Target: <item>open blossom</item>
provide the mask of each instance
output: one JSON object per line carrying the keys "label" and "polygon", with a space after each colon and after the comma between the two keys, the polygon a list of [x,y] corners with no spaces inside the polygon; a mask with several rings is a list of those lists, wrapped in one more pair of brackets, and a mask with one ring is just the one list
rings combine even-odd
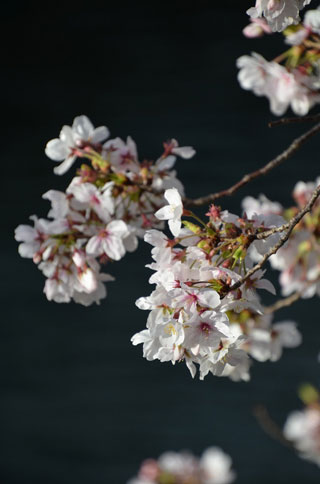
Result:
{"label": "open blossom", "polygon": [[252,18],[249,20],[252,22],[243,29],[243,33],[246,37],[250,38],[254,38],[263,36],[266,32],[266,34],[270,34],[273,32],[264,18]]}
{"label": "open blossom", "polygon": [[250,356],[258,361],[278,361],[282,355],[284,348],[295,348],[301,344],[302,338],[295,322],[289,321],[285,321],[278,323],[272,323],[272,315],[268,314],[258,314],[246,309],[239,313],[233,312],[228,313],[231,325],[231,330],[235,336],[246,336],[242,347]]}
{"label": "open blossom", "polygon": [[189,452],[166,452],[159,457],[158,460],[150,459],[145,460],[142,464],[139,471],[138,476],[130,480],[127,484],[160,484],[164,483],[177,484],[187,483],[198,484],[229,484],[235,480],[235,474],[231,468],[232,464],[231,458],[218,447],[211,447],[206,449],[200,459]]}
{"label": "open blossom", "polygon": [[81,115],[74,119],[72,127],[65,125],[62,129],[58,138],[56,138],[48,142],[45,149],[46,155],[54,161],[61,162],[59,166],[54,169],[54,174],[61,175],[68,171],[75,161],[77,157],[77,148],[81,148],[86,144],[95,146],[95,145],[99,144],[109,136],[109,131],[107,127],[101,126],[96,129],[86,115]]}
{"label": "open blossom", "polygon": [[178,236],[180,232],[181,226],[181,216],[183,212],[183,207],[181,198],[177,189],[174,188],[166,190],[164,196],[169,203],[170,204],[163,207],[155,213],[156,217],[161,220],[168,220],[168,224],[171,231],[174,236]]}
{"label": "open blossom", "polygon": [[306,74],[297,69],[288,69],[274,61],[268,62],[263,57],[253,52],[251,56],[243,56],[237,59],[237,66],[240,70],[238,74],[238,79],[242,88],[246,90],[251,90],[258,96],[266,96],[270,104],[270,109],[272,113],[279,116],[284,114],[290,106],[295,114],[302,116],[308,113],[315,103],[319,103],[320,99],[317,86],[314,77]]}
{"label": "open blossom", "polygon": [[[19,252],[22,257],[32,258],[47,279],[45,283],[44,291],[48,299],[57,302],[68,302],[72,300],[87,306],[93,303],[99,303],[106,295],[105,282],[113,280],[112,276],[101,271],[102,265],[111,260],[118,261],[128,252],[136,250],[138,243],[138,237],[142,238],[149,228],[163,228],[162,206],[167,214],[173,226],[178,229],[179,215],[182,205],[179,193],[183,195],[183,186],[172,169],[178,156],[187,159],[193,156],[195,152],[192,147],[180,147],[176,139],[164,144],[164,152],[155,162],[145,161],[139,162],[136,144],[129,136],[126,141],[117,138],[101,143],[110,135],[106,127],[94,128],[87,116],[80,116],[74,119],[72,127],[64,126],[59,138],[49,142],[46,149],[47,155],[56,161],[63,161],[55,171],[61,175],[79,157],[90,162],[91,166],[84,163],[65,191],[49,190],[42,196],[52,204],[46,219],[31,218],[35,226],[21,225],[15,231],[16,240],[20,242]],[[164,192],[170,204],[166,209],[164,206]],[[160,218],[155,217],[155,212],[160,212]]]}
{"label": "open blossom", "polygon": [[311,2],[311,0],[256,0],[255,7],[250,8],[247,12],[253,19],[259,18],[263,16],[266,20],[272,31],[283,31],[287,26],[299,23],[300,19],[299,15],[299,11]]}
{"label": "open blossom", "polygon": [[[283,431],[286,438],[291,441],[301,457],[315,463],[320,467],[320,407],[319,400],[311,402],[302,410],[292,412],[287,419]],[[316,394],[316,390],[314,389],[311,391]]]}

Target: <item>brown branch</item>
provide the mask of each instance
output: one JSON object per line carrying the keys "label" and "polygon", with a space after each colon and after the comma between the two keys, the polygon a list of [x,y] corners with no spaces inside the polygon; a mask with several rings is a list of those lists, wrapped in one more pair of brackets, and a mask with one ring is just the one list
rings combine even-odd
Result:
{"label": "brown branch", "polygon": [[300,221],[304,216],[307,213],[311,210],[316,201],[320,194],[320,184],[313,192],[312,196],[308,202],[295,217],[292,218],[288,225],[288,230],[279,240],[274,246],[270,248],[262,258],[258,264],[257,264],[251,269],[238,281],[232,285],[229,289],[230,292],[238,288],[248,279],[256,272],[261,269],[265,262],[282,247],[289,238],[294,228]]}
{"label": "brown branch", "polygon": [[272,121],[268,123],[268,127],[272,128],[275,127],[290,124],[298,124],[306,122],[316,122],[320,120],[320,114],[315,115],[299,117],[282,118],[278,120]]}
{"label": "brown branch", "polygon": [[320,278],[318,278],[313,280],[305,282],[305,285],[303,289],[299,290],[285,298],[281,299],[280,299],[273,304],[264,308],[264,314],[269,314],[274,312],[285,307],[287,307],[291,305],[302,297],[304,293],[307,288],[314,284],[317,284],[320,280]]}
{"label": "brown branch", "polygon": [[281,429],[270,416],[266,408],[262,405],[256,405],[253,410],[253,413],[262,428],[269,436],[278,441],[282,444],[294,450],[294,445],[285,437]]}
{"label": "brown branch", "polygon": [[285,298],[281,299],[277,301],[272,305],[268,306],[264,308],[264,314],[270,314],[278,310],[291,305],[302,297],[303,293],[303,291],[298,291]]}
{"label": "brown branch", "polygon": [[195,199],[184,198],[183,202],[185,206],[199,206],[207,204],[225,196],[231,196],[239,189],[260,176],[265,175],[285,161],[297,151],[303,144],[320,131],[320,123],[319,123],[302,135],[294,140],[286,150],[285,150],[279,155],[268,163],[263,167],[251,173],[244,175],[242,179],[227,189]]}
{"label": "brown branch", "polygon": [[253,237],[258,240],[264,239],[276,233],[281,232],[288,229],[290,225],[290,223],[288,223],[281,225],[282,226],[272,228],[260,233],[257,234]]}

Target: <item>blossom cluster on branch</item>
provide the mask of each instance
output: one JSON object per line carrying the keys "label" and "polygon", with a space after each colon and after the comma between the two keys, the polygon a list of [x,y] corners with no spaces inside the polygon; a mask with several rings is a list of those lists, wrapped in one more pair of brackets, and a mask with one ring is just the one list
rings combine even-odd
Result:
{"label": "blossom cluster on branch", "polygon": [[[281,286],[282,295],[287,296],[295,292],[301,293],[301,298],[309,298],[315,295],[320,295],[320,202],[318,198],[310,212],[304,216],[300,223],[296,225],[290,238],[286,244],[270,257],[270,261],[272,268],[280,271],[279,282]],[[243,202],[243,207],[248,217],[252,217],[254,213],[263,213],[267,215],[281,216],[284,220],[289,221],[306,204],[315,188],[320,185],[320,177],[314,182],[298,182],[293,191],[293,198],[296,205],[292,207],[285,209],[277,202],[271,202],[262,194],[258,200],[251,197],[246,197]],[[259,260],[259,254],[253,252],[251,255],[255,260]]]}
{"label": "blossom cluster on branch", "polygon": [[235,474],[231,467],[232,462],[230,457],[217,447],[211,447],[206,449],[200,459],[189,452],[166,452],[157,459],[147,459],[142,464],[137,477],[130,480],[127,484],[225,484],[229,484],[233,482],[235,478]]}
{"label": "blossom cluster on branch", "polygon": [[136,145],[129,136],[125,142],[119,138],[104,140],[110,135],[105,125],[95,129],[87,117],[83,115],[75,118],[72,126],[63,126],[59,137],[48,142],[45,153],[53,160],[60,163],[54,170],[56,174],[63,175],[79,157],[88,163],[83,163],[65,192],[50,190],[42,196],[52,203],[47,219],[32,216],[33,226],[21,225],[16,229],[15,237],[20,243],[19,252],[22,257],[32,258],[47,279],[45,284],[44,291],[48,299],[57,302],[68,302],[72,300],[86,306],[99,301],[106,296],[106,289],[103,282],[113,280],[112,276],[101,271],[101,266],[108,262],[121,260],[127,252],[134,251],[147,229],[154,227],[162,228],[163,223],[153,215],[163,204],[163,193],[166,188],[174,186],[183,194],[183,186],[172,169],[178,155],[183,158],[191,158],[195,152],[191,147],[179,147],[177,141],[173,139],[164,144],[164,152],[155,162],[144,160],[139,162]]}
{"label": "blossom cluster on branch", "polygon": [[251,56],[246,55],[241,57],[236,61],[239,69],[238,79],[242,88],[253,91],[257,96],[265,96],[269,99],[271,112],[276,115],[283,115],[290,106],[294,113],[301,116],[306,114],[315,105],[320,103],[320,9],[308,10],[305,15],[303,22],[299,24],[299,9],[311,2],[307,1],[303,2],[291,0],[258,0],[255,8],[248,10],[252,17],[252,24],[244,29],[244,34],[250,38],[272,33],[272,31],[283,31],[286,43],[291,47],[272,61],[268,61],[254,51]]}
{"label": "blossom cluster on branch", "polygon": [[[254,264],[251,254],[262,256],[281,236],[281,231],[273,233],[268,237],[258,240],[258,236],[276,228],[281,228],[285,221],[281,216],[273,214],[252,213],[249,218],[245,212],[241,218],[212,204],[207,215],[208,219],[203,221],[191,211],[184,209],[180,195],[176,189],[169,189],[164,194],[169,203],[154,215],[167,220],[174,239],[169,238],[161,231],[151,230],[146,233],[144,240],[153,246],[152,253],[153,262],[147,266],[156,272],[150,278],[150,284],[156,284],[156,288],[149,297],[140,298],[136,303],[139,308],[150,311],[147,321],[147,328],[132,337],[133,345],[143,344],[143,355],[149,360],[171,361],[172,363],[184,361],[194,378],[198,363],[201,380],[209,373],[219,376],[228,376],[234,380],[249,380],[250,355],[260,361],[275,361],[281,357],[283,347],[294,347],[300,344],[301,337],[294,323],[289,321],[273,325],[270,315],[265,315],[257,290],[264,289],[275,294],[275,290],[270,281],[264,278],[264,271],[258,270],[239,287],[233,288]],[[183,215],[194,220],[180,220]]]}

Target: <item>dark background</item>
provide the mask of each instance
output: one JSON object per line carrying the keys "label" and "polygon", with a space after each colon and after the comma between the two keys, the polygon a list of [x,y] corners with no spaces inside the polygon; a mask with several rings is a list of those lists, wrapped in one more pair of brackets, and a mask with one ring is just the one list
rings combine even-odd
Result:
{"label": "dark background", "polygon": [[[279,363],[254,364],[251,383],[237,383],[209,376],[204,381],[192,380],[185,366],[146,362],[142,357],[142,349],[131,345],[130,336],[144,328],[147,314],[134,306],[135,299],[152,291],[147,281],[150,274],[143,266],[150,261],[150,247],[141,243],[138,251],[110,267],[118,281],[108,284],[109,296],[100,306],[89,307],[49,303],[42,292],[44,278],[30,260],[19,258],[13,236],[14,228],[34,213],[44,216],[49,208],[40,195],[51,188],[64,189],[72,176],[55,177],[52,172],[54,163],[44,156],[46,141],[57,136],[62,125],[71,123],[76,115],[87,114],[96,126],[106,123],[114,137],[130,135],[137,141],[140,157],[155,158],[161,151],[161,142],[171,137],[198,149],[194,160],[179,160],[176,167],[190,197],[225,188],[276,155],[299,133],[308,128],[303,125],[268,130],[267,122],[272,119],[266,100],[241,90],[237,82],[235,61],[238,56],[256,50],[271,59],[284,49],[280,36],[249,41],[240,34],[247,21],[246,11],[252,1],[172,1],[169,6],[156,2],[114,2],[112,8],[103,1],[71,1],[37,5],[32,1],[22,6],[14,1],[2,8],[1,29],[1,112],[3,121],[1,149],[2,183],[1,196],[1,223],[4,232],[1,265],[2,316],[0,345],[1,425],[0,484],[122,484],[135,474],[143,458],[157,456],[166,450],[190,449],[199,455],[206,446],[217,445],[232,456],[239,484],[319,483],[320,469],[300,458],[264,433],[251,412],[256,403],[264,403],[280,427],[289,412],[301,406],[297,396],[298,385],[306,380],[318,385],[319,320],[317,299],[304,301],[278,313],[276,320],[295,319],[299,324],[305,341],[297,350],[287,350]],[[239,202],[247,194],[257,195],[263,191],[269,198],[289,206],[291,190],[298,179],[314,180],[318,174],[319,139],[313,139],[293,158],[263,179],[242,190],[232,199],[223,199],[223,207],[239,213]]]}

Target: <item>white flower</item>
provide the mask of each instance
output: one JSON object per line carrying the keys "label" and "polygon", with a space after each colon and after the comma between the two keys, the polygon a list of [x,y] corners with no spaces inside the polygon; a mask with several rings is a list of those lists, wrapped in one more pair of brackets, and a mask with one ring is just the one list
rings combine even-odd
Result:
{"label": "white flower", "polygon": [[77,148],[82,148],[82,144],[86,143],[94,145],[100,143],[109,136],[109,130],[104,125],[95,129],[90,120],[84,114],[74,119],[72,127],[66,125],[62,127],[59,137],[49,141],[46,146],[45,152],[48,157],[54,161],[62,162],[58,167],[54,168],[54,174],[61,175],[68,171],[75,161],[77,156],[76,151]]}
{"label": "white flower", "polygon": [[209,484],[229,484],[235,480],[235,474],[231,468],[232,462],[230,457],[217,447],[209,447],[202,455],[200,459],[196,457],[188,451],[178,452],[168,451],[162,454],[157,461],[153,459],[149,459],[143,462],[136,478],[130,480],[127,484],[146,484],[169,483],[176,484],[180,483]]}
{"label": "white flower", "polygon": [[304,16],[303,23],[306,28],[306,29],[310,30],[314,33],[320,35],[320,9],[319,7],[316,9],[307,11]]}
{"label": "white flower", "polygon": [[215,447],[209,447],[203,454],[200,460],[199,466],[202,474],[203,484],[229,484],[234,481],[235,477],[235,473],[231,470],[232,462],[231,458],[226,454],[219,448]]}
{"label": "white flower", "polygon": [[126,224],[121,220],[112,220],[104,229],[100,231],[98,235],[91,237],[86,246],[86,250],[87,254],[96,256],[104,254],[108,255],[111,259],[116,260],[120,260],[124,256],[126,251],[124,245],[123,240],[128,234],[128,229]]}
{"label": "white flower", "polygon": [[253,18],[258,18],[264,16],[268,23],[272,31],[283,31],[287,26],[299,23],[300,19],[299,12],[303,7],[309,4],[312,0],[256,0],[256,5],[248,10],[247,13]]}
{"label": "white flower", "polygon": [[307,459],[315,463],[320,467],[320,412],[318,408],[307,408],[305,410],[292,412],[289,416],[284,427],[284,434],[287,439],[292,441],[302,458]]}
{"label": "white flower", "polygon": [[161,220],[168,220],[168,223],[170,230],[174,236],[178,236],[180,232],[181,228],[181,218],[183,211],[183,206],[181,198],[177,189],[173,188],[165,191],[164,196],[169,203],[170,204],[163,207],[155,213],[156,217]]}
{"label": "white flower", "polygon": [[66,194],[62,192],[54,190],[50,190],[41,196],[44,199],[51,200],[52,207],[47,216],[56,219],[63,219],[68,214],[69,210],[69,205]]}
{"label": "white flower", "polygon": [[109,222],[112,214],[114,213],[114,202],[111,195],[112,183],[104,187],[105,189],[100,190],[94,185],[90,183],[81,183],[79,184],[74,184],[70,185],[67,191],[68,193],[72,193],[75,199],[72,203],[74,208],[79,210],[83,210],[90,208],[95,211],[102,221]]}
{"label": "white flower", "polygon": [[193,147],[190,146],[180,147],[177,141],[178,140],[172,139],[170,144],[171,148],[171,153],[185,159],[189,159],[193,157],[196,153],[196,152]]}
{"label": "white flower", "polygon": [[112,139],[103,144],[103,148],[106,153],[106,157],[108,161],[112,164],[116,171],[121,171],[132,170],[137,171],[138,163],[138,156],[136,144],[129,135],[125,143],[120,137]]}
{"label": "white flower", "polygon": [[237,65],[240,69],[238,76],[239,83],[243,89],[252,90],[257,96],[265,96],[269,99],[271,112],[276,115],[283,115],[290,106],[294,113],[301,116],[307,114],[310,109],[315,103],[319,102],[319,97],[312,85],[312,81],[309,75],[301,73],[298,69],[289,70],[285,67],[275,62],[268,62],[261,56],[253,52],[251,56],[242,56],[237,61]]}
{"label": "white flower", "polygon": [[34,227],[27,225],[19,225],[15,230],[15,238],[18,242],[22,242],[18,248],[19,253],[22,257],[29,258],[33,258],[39,250],[44,242],[47,240],[47,236],[50,231],[50,222],[43,219],[39,219],[35,216],[31,216],[30,218],[34,223]]}

